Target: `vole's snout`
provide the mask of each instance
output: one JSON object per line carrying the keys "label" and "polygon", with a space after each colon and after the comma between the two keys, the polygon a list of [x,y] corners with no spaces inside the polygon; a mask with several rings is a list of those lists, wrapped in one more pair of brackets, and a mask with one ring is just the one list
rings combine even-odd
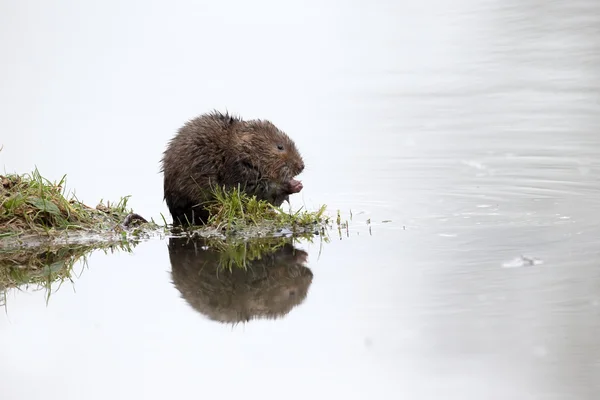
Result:
{"label": "vole's snout", "polygon": [[298,172],[299,170],[298,174],[299,174],[304,171],[305,166],[303,162],[301,162],[303,161],[299,162],[298,167]]}

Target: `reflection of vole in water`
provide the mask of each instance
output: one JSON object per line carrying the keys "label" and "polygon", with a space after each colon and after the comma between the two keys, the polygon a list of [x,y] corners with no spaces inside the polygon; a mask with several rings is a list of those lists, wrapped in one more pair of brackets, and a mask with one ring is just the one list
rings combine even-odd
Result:
{"label": "reflection of vole in water", "polygon": [[246,261],[246,269],[235,266],[230,269],[222,267],[223,254],[216,249],[208,247],[206,241],[201,238],[170,238],[168,247],[172,270],[173,283],[187,303],[197,311],[213,320],[232,323],[248,321],[254,318],[277,318],[286,315],[294,307],[302,303],[306,297],[313,275],[311,271],[304,266],[308,253],[294,247],[291,243],[286,243],[272,252],[264,254],[258,259]]}
{"label": "reflection of vole in water", "polygon": [[304,170],[303,160],[294,143],[287,135],[270,122],[265,120],[251,120],[247,121],[224,114],[214,112],[209,114],[205,114],[186,123],[169,143],[162,159],[162,170],[164,174],[164,197],[175,224],[190,222],[196,224],[205,223],[208,215],[201,203],[211,200],[210,189],[215,186],[230,188],[239,186],[249,194],[279,207],[290,195],[302,191],[302,183],[293,178]]}

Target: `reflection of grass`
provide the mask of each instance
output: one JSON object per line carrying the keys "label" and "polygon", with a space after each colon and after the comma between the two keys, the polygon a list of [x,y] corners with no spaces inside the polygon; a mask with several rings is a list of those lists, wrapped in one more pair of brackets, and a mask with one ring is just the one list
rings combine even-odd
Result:
{"label": "reflection of grass", "polygon": [[54,236],[62,232],[73,230],[93,231],[110,230],[120,223],[130,211],[127,207],[128,196],[122,198],[115,204],[101,202],[96,208],[91,208],[78,201],[74,195],[66,195],[65,190],[65,176],[58,182],[52,182],[42,176],[37,169],[30,174],[0,176],[0,239],[4,237],[16,237],[27,234]]}
{"label": "reflection of grass", "polygon": [[[260,260],[271,255],[276,252],[287,244],[293,245],[299,241],[304,241],[312,243],[315,237],[311,231],[303,234],[297,234],[293,236],[268,237],[245,239],[233,239],[225,240],[217,238],[207,238],[206,245],[212,248],[219,253],[220,258],[219,267],[223,269],[241,268],[246,269],[249,262]],[[329,242],[328,236],[319,235],[320,243]]]}
{"label": "reflection of grass", "polygon": [[101,250],[105,252],[124,251],[130,252],[137,243],[133,242],[122,241],[102,244],[68,245],[57,247],[45,247],[25,248],[14,250],[0,250],[0,306],[5,300],[7,289],[20,287],[24,285],[33,285],[39,288],[46,288],[48,301],[51,294],[52,285],[56,283],[62,284],[66,280],[73,281],[73,266],[81,260],[83,265],[87,265],[87,259],[94,250]]}
{"label": "reflection of grass", "polygon": [[289,238],[281,238],[262,240],[258,239],[247,241],[237,241],[227,242],[220,240],[211,240],[210,244],[220,255],[220,260],[219,264],[220,268],[231,270],[233,268],[246,268],[248,262],[261,259],[266,256],[273,253],[290,241]]}
{"label": "reflection of grass", "polygon": [[217,186],[213,191],[214,199],[207,208],[210,214],[207,225],[228,230],[232,228],[241,229],[245,227],[258,225],[276,227],[286,227],[290,229],[299,228],[307,228],[328,222],[328,218],[325,214],[326,206],[322,205],[318,211],[312,212],[301,209],[292,213],[286,213],[282,208],[273,206],[265,201],[257,200],[255,196],[250,196],[238,188],[227,191]]}

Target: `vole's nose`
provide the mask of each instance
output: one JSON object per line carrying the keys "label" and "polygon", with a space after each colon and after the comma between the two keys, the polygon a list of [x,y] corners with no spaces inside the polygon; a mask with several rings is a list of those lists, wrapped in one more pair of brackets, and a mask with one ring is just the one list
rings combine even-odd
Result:
{"label": "vole's nose", "polygon": [[304,170],[305,166],[303,162],[300,162],[298,165],[299,172],[297,173],[301,173]]}

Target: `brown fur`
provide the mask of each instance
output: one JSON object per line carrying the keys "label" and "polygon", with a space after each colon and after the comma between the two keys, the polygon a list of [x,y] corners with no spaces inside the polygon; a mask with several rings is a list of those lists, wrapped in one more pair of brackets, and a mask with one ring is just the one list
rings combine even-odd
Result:
{"label": "brown fur", "polygon": [[169,143],[162,159],[162,171],[164,175],[164,198],[175,223],[205,223],[208,215],[202,204],[211,199],[211,189],[215,186],[230,188],[239,186],[248,193],[277,206],[281,205],[294,190],[291,185],[292,179],[304,170],[304,164],[302,158],[293,141],[283,132],[270,122],[265,120],[245,120],[215,111],[200,116],[186,123]]}

